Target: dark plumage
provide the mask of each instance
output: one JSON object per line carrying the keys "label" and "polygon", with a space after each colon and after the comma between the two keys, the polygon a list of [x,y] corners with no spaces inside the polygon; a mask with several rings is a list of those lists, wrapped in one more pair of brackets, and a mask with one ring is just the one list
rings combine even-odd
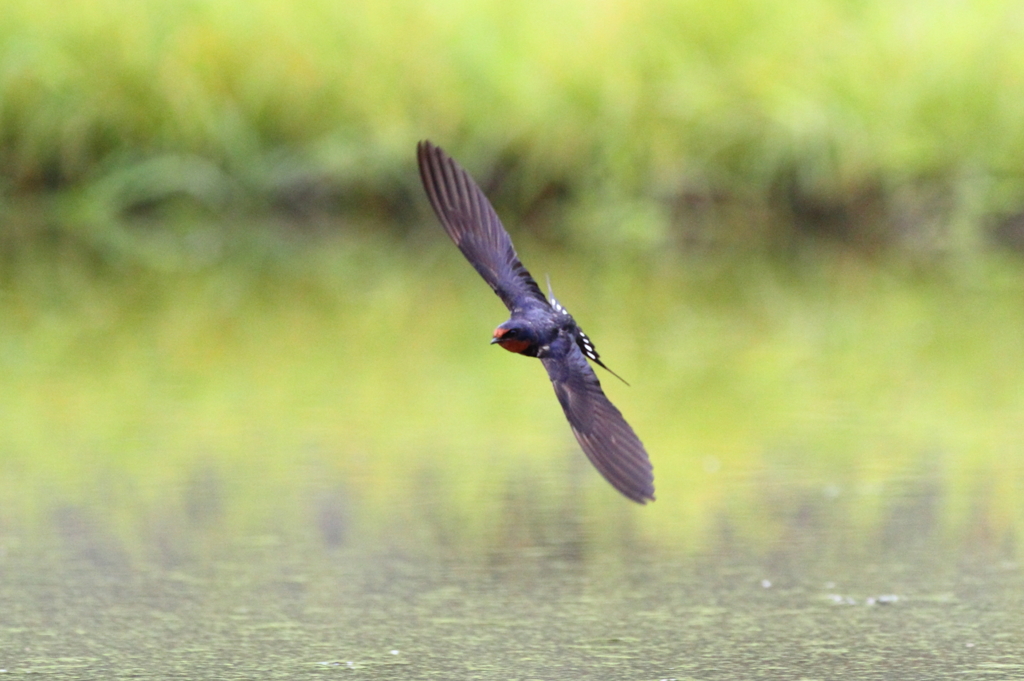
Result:
{"label": "dark plumage", "polygon": [[423,140],[417,147],[419,168],[424,187],[434,210],[449,236],[511,312],[511,318],[496,329],[492,341],[511,351],[541,359],[572,429],[589,460],[613,486],[628,498],[643,504],[654,499],[652,467],[642,443],[614,405],[607,399],[587,358],[606,369],[590,340],[553,296],[547,298],[519,259],[510,239],[489,201],[467,172],[437,146]]}

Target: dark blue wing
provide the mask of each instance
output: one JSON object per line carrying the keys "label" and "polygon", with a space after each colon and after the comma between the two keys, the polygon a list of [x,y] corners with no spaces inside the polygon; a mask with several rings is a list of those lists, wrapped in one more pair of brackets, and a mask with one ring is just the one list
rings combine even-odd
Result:
{"label": "dark blue wing", "polygon": [[619,411],[604,394],[597,377],[578,346],[574,343],[564,358],[547,357],[542,359],[573,432],[590,461],[613,486],[631,500],[641,503],[654,500],[653,472],[649,458],[642,443]]}
{"label": "dark blue wing", "polygon": [[548,303],[535,281],[520,261],[509,236],[487,198],[468,173],[441,149],[427,141],[421,141],[417,149],[419,168],[424,187],[434,210],[448,234],[464,255],[511,311],[539,303],[546,308]]}

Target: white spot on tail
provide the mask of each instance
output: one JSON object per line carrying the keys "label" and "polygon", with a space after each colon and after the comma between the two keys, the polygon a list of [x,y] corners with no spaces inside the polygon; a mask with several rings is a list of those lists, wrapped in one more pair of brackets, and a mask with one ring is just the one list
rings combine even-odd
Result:
{"label": "white spot on tail", "polygon": [[582,330],[578,328],[579,338],[579,343],[585,355],[590,359],[597,360],[599,356],[593,344]]}
{"label": "white spot on tail", "polygon": [[548,291],[548,297],[550,305],[558,312],[567,315],[569,314],[565,308],[560,304],[554,296],[550,280],[550,276],[546,274],[546,279]]}

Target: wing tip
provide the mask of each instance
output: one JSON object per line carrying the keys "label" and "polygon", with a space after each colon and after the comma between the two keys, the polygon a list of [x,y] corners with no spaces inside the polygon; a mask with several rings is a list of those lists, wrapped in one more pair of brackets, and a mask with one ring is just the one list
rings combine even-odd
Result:
{"label": "wing tip", "polygon": [[433,170],[432,166],[436,166],[438,159],[444,156],[443,150],[425,138],[417,143],[417,158],[422,178],[426,184],[428,177],[428,171]]}
{"label": "wing tip", "polygon": [[[617,490],[629,499],[640,505],[645,505],[656,500],[652,478],[637,486],[634,481],[625,481],[613,482],[609,477],[609,480]],[[634,484],[625,484],[630,482]]]}
{"label": "wing tip", "polygon": [[631,457],[633,465],[628,468],[611,464],[612,458],[607,457],[599,463],[597,452],[589,452],[584,448],[585,452],[598,470],[615,489],[631,500],[641,505],[645,505],[656,500],[655,495],[653,469],[648,456],[641,444],[642,460],[637,457]]}
{"label": "wing tip", "polygon": [[572,429],[583,451],[599,473],[614,489],[630,500],[642,505],[655,501],[655,494],[653,468],[646,450],[630,429],[629,430],[640,450],[627,450],[628,456],[623,457],[602,447],[596,447],[590,437],[580,433],[574,426]]}
{"label": "wing tip", "polygon": [[656,499],[653,486],[650,486],[640,492],[635,496],[630,496],[629,498],[639,504],[644,505],[656,501]]}

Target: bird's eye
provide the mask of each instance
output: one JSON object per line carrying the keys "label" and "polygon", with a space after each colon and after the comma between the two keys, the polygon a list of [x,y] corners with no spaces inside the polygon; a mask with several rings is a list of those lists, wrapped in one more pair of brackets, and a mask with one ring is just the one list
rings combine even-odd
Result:
{"label": "bird's eye", "polygon": [[518,330],[514,328],[507,330],[503,335],[503,339],[512,338],[516,337],[518,334]]}

